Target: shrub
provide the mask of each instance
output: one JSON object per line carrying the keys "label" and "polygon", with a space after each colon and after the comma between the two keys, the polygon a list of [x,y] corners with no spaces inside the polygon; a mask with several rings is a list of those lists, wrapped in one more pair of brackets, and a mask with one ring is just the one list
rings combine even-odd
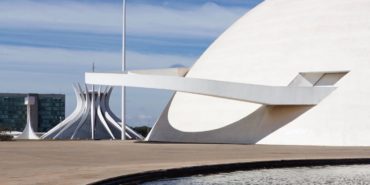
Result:
{"label": "shrub", "polygon": [[139,127],[134,127],[133,130],[137,132],[143,136],[144,137],[146,137],[150,131],[152,129],[149,127],[145,126],[141,126]]}
{"label": "shrub", "polygon": [[12,141],[13,140],[13,136],[12,135],[4,134],[0,134],[0,141]]}
{"label": "shrub", "polygon": [[9,141],[13,140],[13,136],[8,134],[7,135],[7,131],[9,131],[9,129],[1,128],[0,129],[0,141]]}

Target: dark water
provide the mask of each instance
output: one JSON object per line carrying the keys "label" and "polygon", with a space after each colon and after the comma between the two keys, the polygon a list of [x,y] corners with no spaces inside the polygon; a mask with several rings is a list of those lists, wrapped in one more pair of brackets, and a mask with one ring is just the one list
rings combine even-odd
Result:
{"label": "dark water", "polygon": [[370,185],[370,165],[351,165],[349,166],[332,166],[310,167],[291,168],[269,169],[246,171],[241,171],[229,173],[222,173],[213,175],[184,177],[180,178],[169,179],[152,182],[144,183],[146,185],[189,185],[213,184],[216,185],[237,184],[246,185],[268,185],[272,184],[291,185],[309,185],[313,184],[318,185],[330,184],[339,185]]}

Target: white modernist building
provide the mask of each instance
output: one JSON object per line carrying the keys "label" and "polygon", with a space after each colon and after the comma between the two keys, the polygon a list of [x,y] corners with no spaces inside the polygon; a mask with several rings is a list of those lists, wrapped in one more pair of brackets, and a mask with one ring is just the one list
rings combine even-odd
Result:
{"label": "white modernist building", "polygon": [[[40,138],[45,139],[117,139],[121,138],[121,129],[122,125],[120,120],[111,110],[109,106],[109,100],[113,88],[108,86],[103,89],[100,86],[97,91],[93,89],[89,90],[86,85],[84,90],[78,85],[74,87],[77,103],[75,110],[64,120],[46,133]],[[126,138],[131,139],[137,139],[142,140],[144,138],[126,125]]]}
{"label": "white modernist building", "polygon": [[370,145],[370,84],[365,80],[370,79],[370,0],[266,0],[241,18],[220,36],[206,51],[190,69],[177,69],[138,71],[119,73],[87,73],[85,77],[88,84],[140,87],[174,90],[175,94],[146,139],[150,141],[216,143],[277,144],[312,145]]}

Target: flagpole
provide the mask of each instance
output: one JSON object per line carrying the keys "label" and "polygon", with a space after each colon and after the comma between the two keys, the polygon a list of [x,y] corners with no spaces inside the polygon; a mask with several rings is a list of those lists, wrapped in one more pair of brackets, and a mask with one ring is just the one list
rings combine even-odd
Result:
{"label": "flagpole", "polygon": [[[126,0],[123,0],[123,17],[122,36],[122,72],[125,72],[126,68],[126,39],[125,41],[126,33]],[[126,101],[125,102],[126,91],[125,86],[122,86],[121,111],[121,122],[122,126],[121,131],[121,140],[125,140],[125,129],[126,115],[125,117]]]}
{"label": "flagpole", "polygon": [[[92,83],[91,99],[91,111],[90,109],[91,113],[91,139],[94,140],[95,138],[95,93],[94,86]],[[93,61],[92,66],[92,72],[95,72],[95,64]],[[88,89],[86,93],[86,98],[90,97],[89,96],[89,94]]]}

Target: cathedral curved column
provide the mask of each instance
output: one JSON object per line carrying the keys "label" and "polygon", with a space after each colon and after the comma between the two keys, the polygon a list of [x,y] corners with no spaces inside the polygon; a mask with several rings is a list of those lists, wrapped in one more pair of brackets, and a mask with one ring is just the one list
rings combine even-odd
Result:
{"label": "cathedral curved column", "polygon": [[[70,116],[43,135],[41,138],[46,139],[115,139],[120,138],[120,133],[121,127],[120,120],[110,111],[109,104],[109,98],[111,94],[113,88],[107,85],[103,91],[101,86],[97,91],[90,91],[86,85],[84,90],[81,89],[80,85],[76,85],[74,88],[77,104],[75,109]],[[127,138],[132,139],[144,139],[141,135],[137,133],[127,126],[125,127],[128,131],[126,134]],[[94,138],[91,137],[92,129],[91,125],[95,125],[94,126]],[[95,119],[95,123],[91,124],[91,119],[93,116]],[[92,104],[92,98],[94,98],[94,104]],[[90,116],[93,111],[94,115]],[[90,110],[94,109],[94,111]]]}

